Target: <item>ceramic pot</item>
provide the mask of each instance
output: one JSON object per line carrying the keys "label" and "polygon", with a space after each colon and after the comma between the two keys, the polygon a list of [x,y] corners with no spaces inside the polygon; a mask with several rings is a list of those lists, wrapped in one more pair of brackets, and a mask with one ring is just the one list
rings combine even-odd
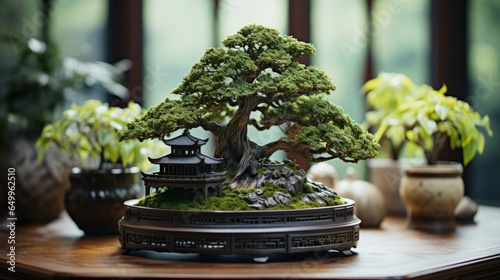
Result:
{"label": "ceramic pot", "polygon": [[336,183],[337,183],[337,172],[334,166],[331,165],[325,162],[321,162],[315,164],[310,167],[307,173],[307,177],[312,180],[316,182],[321,183],[326,186],[333,189],[334,188]]}
{"label": "ceramic pot", "polygon": [[430,166],[413,166],[405,168],[405,174],[401,180],[400,194],[407,208],[408,227],[416,229],[435,232],[447,232],[455,230],[455,209],[464,194],[464,185],[462,177],[463,165],[456,163],[444,163]]}
{"label": "ceramic pot", "polygon": [[386,214],[384,197],[382,193],[377,187],[370,183],[362,180],[355,180],[355,172],[353,168],[349,167],[346,174],[346,178],[337,183],[334,189],[341,197],[348,198],[355,201],[354,212],[357,217],[362,220],[361,227],[367,228],[370,227],[379,227]]}
{"label": "ceramic pot", "polygon": [[117,224],[118,220],[122,217],[125,209],[124,205],[124,201],[140,198],[143,194],[143,187],[139,184],[140,176],[140,170],[136,167],[131,168],[103,170],[85,170],[78,168],[73,168],[70,177],[71,186],[66,195],[66,208],[70,216],[79,228],[84,231],[86,235],[113,234],[118,234]]}
{"label": "ceramic pot", "polygon": [[367,162],[370,170],[370,180],[382,193],[385,199],[385,207],[387,215],[394,216],[406,216],[406,208],[400,196],[400,183],[403,171],[402,170],[400,162],[390,159],[385,159],[381,158],[379,159],[372,159]]}

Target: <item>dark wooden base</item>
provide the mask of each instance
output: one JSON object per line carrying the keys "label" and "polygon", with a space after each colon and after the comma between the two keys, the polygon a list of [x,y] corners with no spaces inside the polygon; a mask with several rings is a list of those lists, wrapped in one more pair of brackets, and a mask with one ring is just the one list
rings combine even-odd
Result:
{"label": "dark wooden base", "polygon": [[270,254],[286,254],[337,250],[346,254],[350,253],[351,248],[356,247],[359,239],[359,225],[361,221],[353,214],[354,201],[346,199],[346,205],[293,210],[220,211],[189,211],[157,209],[135,206],[135,201],[126,202],[126,214],[119,222],[119,230],[122,253],[127,253],[133,250],[151,250],[161,252],[170,252],[212,254],[244,254],[253,256],[256,262],[266,260]]}

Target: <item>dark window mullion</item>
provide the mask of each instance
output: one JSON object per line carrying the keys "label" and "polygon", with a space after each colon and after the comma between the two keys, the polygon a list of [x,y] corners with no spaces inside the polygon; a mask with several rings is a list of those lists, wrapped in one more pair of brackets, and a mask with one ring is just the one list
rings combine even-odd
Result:
{"label": "dark window mullion", "polygon": [[[289,35],[293,36],[299,40],[306,42],[310,42],[311,35],[310,10],[310,0],[289,0],[289,9],[288,18]],[[308,170],[310,165],[309,160],[301,156],[296,155],[289,153],[288,158],[295,162],[304,170]],[[308,65],[310,64],[310,59],[309,55],[300,58],[297,60],[301,63]]]}
{"label": "dark window mullion", "polygon": [[143,0],[109,0],[108,16],[107,53],[107,59],[110,63],[114,63],[123,59],[129,59],[132,64],[131,69],[125,73],[125,84],[130,92],[129,100],[122,100],[114,96],[109,96],[109,103],[114,106],[125,106],[130,99],[142,105],[143,101],[143,19]]}

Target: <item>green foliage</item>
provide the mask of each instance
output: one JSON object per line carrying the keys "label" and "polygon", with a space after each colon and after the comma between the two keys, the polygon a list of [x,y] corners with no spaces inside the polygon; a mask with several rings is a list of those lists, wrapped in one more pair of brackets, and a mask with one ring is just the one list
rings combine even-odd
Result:
{"label": "green foliage", "polygon": [[[462,148],[464,165],[468,164],[477,153],[481,154],[484,150],[485,138],[480,128],[484,129],[490,137],[493,133],[489,125],[489,116],[482,117],[471,108],[469,104],[454,97],[444,95],[448,89],[444,86],[439,90],[435,90],[429,85],[414,86],[408,77],[400,78],[401,84],[394,83],[390,85],[380,82],[381,87],[392,89],[383,93],[389,95],[403,95],[404,98],[394,98],[390,106],[380,107],[378,114],[383,117],[377,121],[378,130],[375,135],[376,139],[386,138],[398,143],[405,141],[422,148],[429,164],[435,164],[439,153],[448,138],[452,149]],[[384,91],[371,84],[371,91],[368,96],[374,92],[379,93]],[[395,90],[395,84],[404,90]],[[398,75],[394,74],[393,79]]]}
{"label": "green foliage", "polygon": [[119,82],[125,69],[122,64],[118,65],[112,65],[102,62],[85,62],[73,58],[60,56],[56,45],[50,42],[46,43],[33,38],[23,39],[17,36],[1,36],[0,40],[16,48],[19,54],[17,63],[8,69],[2,69],[0,83],[0,95],[2,99],[0,106],[0,147],[6,147],[11,138],[16,136],[17,132],[24,132],[29,137],[36,137],[47,123],[51,122],[58,117],[69,98],[73,99],[78,96],[87,93],[92,89],[101,88],[120,97],[125,97],[128,93],[127,89]]}
{"label": "green foliage", "polygon": [[[209,48],[175,90],[173,94],[181,95],[179,100],[167,99],[163,102],[149,109],[147,113],[127,124],[126,129],[119,133],[119,140],[134,138],[141,140],[151,138],[162,138],[179,129],[187,129],[201,127],[213,133],[217,139],[216,147],[217,157],[223,157],[229,163],[238,163],[246,152],[252,153],[254,159],[268,158],[277,150],[300,154],[314,161],[337,158],[354,162],[375,156],[379,147],[372,135],[365,131],[337,106],[321,98],[336,88],[326,73],[316,67],[299,63],[296,59],[302,56],[315,53],[315,49],[311,44],[299,41],[292,37],[280,35],[278,31],[258,25],[248,25],[222,41],[224,48]],[[246,135],[248,126],[253,126],[259,130],[266,130],[278,125],[281,129],[295,128],[294,132],[258,148],[256,143],[245,145],[241,142],[251,142]],[[253,151],[242,151],[243,147]]]}
{"label": "green foliage", "polygon": [[390,125],[383,134],[377,133],[375,136],[376,140],[380,142],[382,147],[393,159],[397,159],[405,141],[405,132],[404,124],[398,116],[391,116],[402,103],[406,102],[407,98],[411,96],[417,87],[412,80],[403,74],[399,73],[384,73],[380,74],[375,78],[368,81],[363,85],[362,90],[366,95],[367,104],[369,108],[365,116],[366,122],[370,128],[377,130],[380,128],[382,121],[390,123]]}
{"label": "green foliage", "polygon": [[355,123],[349,116],[344,113],[342,108],[325,100],[320,96],[302,96],[296,99],[294,103],[289,103],[278,108],[270,108],[268,118],[262,122],[267,125],[278,124],[282,122],[283,116],[291,116],[297,125],[301,127],[294,137],[294,141],[298,144],[308,148],[312,154],[325,154],[340,158],[346,161],[352,161],[356,162],[360,159],[375,157],[379,146],[377,142],[373,140],[372,135],[366,132],[360,125]]}
{"label": "green foliage", "polygon": [[171,132],[181,128],[189,128],[198,123],[206,112],[205,108],[195,107],[192,103],[179,100],[170,100],[168,99],[164,102],[148,109],[145,113],[140,116],[136,116],[133,122],[126,123],[126,129],[119,132],[120,140],[127,139],[137,139],[140,141],[147,139],[162,138],[158,132],[166,129]]}
{"label": "green foliage", "polygon": [[71,158],[77,161],[77,165],[84,165],[90,159],[100,162],[99,168],[105,168],[104,164],[111,163],[119,163],[122,167],[133,166],[137,166],[143,169],[147,169],[150,164],[146,156],[156,154],[162,151],[164,145],[158,145],[158,141],[149,140],[141,143],[137,140],[130,140],[118,142],[117,135],[117,131],[133,118],[140,115],[143,111],[139,105],[131,102],[129,103],[127,108],[109,107],[109,105],[96,100],[89,100],[81,106],[74,105],[65,111],[60,119],[54,123],[45,126],[36,144],[40,150],[39,155],[39,161],[43,158],[48,148],[54,143],[61,151],[70,154]]}
{"label": "green foliage", "polygon": [[427,85],[422,85],[411,101],[401,104],[398,109],[398,113],[402,116],[405,122],[407,140],[418,145],[423,148],[427,160],[429,164],[434,164],[437,160],[437,155],[448,137],[451,149],[462,148],[464,165],[466,165],[474,158],[477,153],[481,154],[484,150],[485,140],[484,134],[478,128],[483,128],[490,137],[493,133],[489,125],[489,120],[488,116],[481,117],[479,113],[475,112],[469,104],[454,97],[449,96],[445,96],[447,89],[444,85],[438,92]]}

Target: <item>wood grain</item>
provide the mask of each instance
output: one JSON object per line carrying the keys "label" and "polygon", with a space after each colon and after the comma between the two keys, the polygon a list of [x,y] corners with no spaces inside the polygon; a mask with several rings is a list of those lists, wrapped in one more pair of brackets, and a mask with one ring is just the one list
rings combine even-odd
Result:
{"label": "wood grain", "polygon": [[477,215],[475,224],[459,225],[455,233],[445,234],[433,234],[407,229],[405,218],[386,217],[380,229],[361,229],[358,247],[351,256],[343,256],[337,253],[327,254],[319,252],[289,256],[272,255],[267,263],[254,263],[252,258],[247,256],[213,256],[192,254],[162,253],[147,251],[134,252],[129,255],[121,255],[117,236],[88,237],[83,235],[65,213],[56,221],[47,225],[20,226],[16,228],[16,273],[8,271],[7,257],[5,252],[8,246],[6,241],[9,233],[3,225],[0,236],[2,252],[0,256],[0,279],[143,279],[147,278],[176,279],[195,279],[206,278],[229,279],[340,279],[379,278],[419,278],[440,279],[449,278],[470,279],[500,276],[500,208],[481,206]]}

